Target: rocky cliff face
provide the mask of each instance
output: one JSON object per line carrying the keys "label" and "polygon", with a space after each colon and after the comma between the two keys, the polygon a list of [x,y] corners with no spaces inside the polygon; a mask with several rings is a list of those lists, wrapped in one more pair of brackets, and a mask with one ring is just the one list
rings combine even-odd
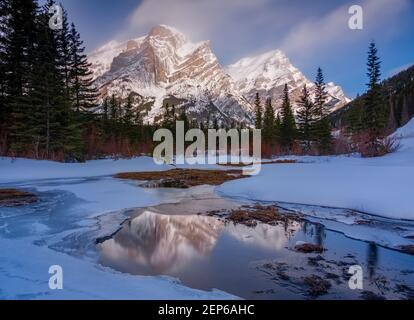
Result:
{"label": "rocky cliff face", "polygon": [[[211,49],[209,42],[191,43],[182,33],[168,26],[161,25],[152,29],[147,36],[121,43],[113,41],[89,55],[95,80],[102,97],[114,94],[125,99],[131,92],[135,94],[135,104],[142,113],[146,122],[158,121],[162,112],[162,106],[166,103],[174,104],[177,109],[184,108],[188,116],[196,120],[215,120],[225,125],[235,122],[249,124],[253,122],[253,104],[255,92],[261,92],[263,97],[273,97],[277,107],[284,84],[288,82],[295,100],[304,83],[313,86],[288,60],[280,51],[273,51],[261,56],[244,59],[226,68],[222,67]],[[328,87],[332,109],[341,108],[348,100],[340,88],[330,84]]]}
{"label": "rocky cliff face", "polygon": [[[237,90],[246,97],[249,101],[253,101],[257,92],[264,98],[271,98],[276,109],[280,107],[282,103],[282,97],[285,84],[288,84],[292,104],[295,110],[298,108],[296,102],[299,98],[304,85],[306,85],[312,94],[315,88],[314,83],[309,80],[295,67],[291,63],[284,53],[279,50],[275,50],[256,56],[242,59],[234,64],[227,67],[226,71],[231,75],[235,82]],[[331,112],[341,108],[350,101],[345,95],[341,88],[329,82],[326,87],[328,94],[327,104]]]}

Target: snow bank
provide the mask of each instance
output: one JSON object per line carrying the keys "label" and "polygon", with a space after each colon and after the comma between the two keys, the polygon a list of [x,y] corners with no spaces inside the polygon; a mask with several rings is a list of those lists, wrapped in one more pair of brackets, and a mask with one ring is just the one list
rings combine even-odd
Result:
{"label": "snow bank", "polygon": [[315,158],[315,163],[279,164],[263,166],[260,175],[247,179],[229,182],[218,188],[219,192],[226,196],[244,198],[259,201],[278,201],[323,206],[347,208],[378,215],[393,218],[414,220],[414,198],[413,194],[414,176],[414,119],[395,134],[401,141],[401,148],[395,153],[381,158],[369,159],[338,157],[327,157]]}
{"label": "snow bank", "polygon": [[85,163],[74,163],[72,164],[47,161],[40,161],[25,159],[16,159],[6,158],[0,159],[0,183],[13,183],[25,181],[67,178],[81,178],[103,176],[107,176],[122,172],[141,171],[160,171],[172,168],[167,166],[160,166],[155,164],[153,158],[147,157],[137,157],[139,158],[115,160],[109,159],[103,160],[89,161]]}
{"label": "snow bank", "polygon": [[[184,287],[184,286],[171,278],[163,277],[143,277],[117,273],[113,271],[46,248],[34,245],[29,240],[8,240],[0,238],[0,247],[2,248],[0,256],[0,299],[49,299],[72,299],[93,300],[97,299],[128,300],[136,299],[143,300],[154,300],[199,299],[203,300],[218,299],[236,299],[236,297],[219,291],[205,292]],[[63,270],[63,290],[50,290],[48,269],[53,265],[60,265]]]}

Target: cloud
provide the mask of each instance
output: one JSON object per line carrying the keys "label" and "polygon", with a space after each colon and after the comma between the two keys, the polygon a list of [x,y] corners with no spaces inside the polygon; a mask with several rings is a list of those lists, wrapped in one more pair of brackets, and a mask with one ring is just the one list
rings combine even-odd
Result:
{"label": "cloud", "polygon": [[[223,63],[230,63],[239,58],[277,48],[282,49],[297,60],[317,56],[328,51],[332,54],[341,50],[346,50],[354,44],[367,42],[381,35],[381,39],[394,34],[399,25],[399,15],[411,5],[411,0],[339,0],[335,1],[317,0],[310,1],[282,0],[143,0],[136,8],[127,20],[126,25],[118,38],[128,38],[146,34],[154,25],[165,24],[178,28],[193,41],[211,40],[215,51]],[[350,6],[358,3],[364,8],[364,30],[360,31],[350,30],[348,26],[349,15],[348,10]]]}
{"label": "cloud", "polygon": [[164,0],[143,0],[137,7],[129,18],[123,32],[118,36],[123,38],[145,34],[154,26],[160,24],[170,25],[180,30],[193,41],[211,40],[216,52],[225,59],[231,57],[240,57],[246,54],[259,50],[266,44],[272,43],[272,49],[278,46],[277,39],[281,39],[281,33],[277,30],[282,30],[291,23],[292,17],[296,16],[301,11],[290,5],[288,0]]}
{"label": "cloud", "polygon": [[348,10],[352,3],[344,4],[325,15],[316,19],[309,19],[299,24],[288,33],[282,43],[281,47],[288,53],[305,55],[313,54],[315,51],[327,48],[333,49],[339,44],[341,48],[361,40],[368,41],[380,34],[382,38],[393,35],[398,27],[397,21],[401,13],[405,11],[410,5],[409,0],[366,0],[359,3],[363,9],[364,23],[364,30],[351,30],[348,26],[348,22],[351,16],[349,15]]}
{"label": "cloud", "polygon": [[227,27],[231,27],[247,12],[256,12],[263,11],[271,2],[271,0],[256,0],[254,1],[246,0],[151,0],[144,0],[137,7],[129,19],[129,31],[148,29],[158,24],[165,24],[174,26],[186,33],[192,38],[196,40],[202,40],[209,36],[216,31]]}

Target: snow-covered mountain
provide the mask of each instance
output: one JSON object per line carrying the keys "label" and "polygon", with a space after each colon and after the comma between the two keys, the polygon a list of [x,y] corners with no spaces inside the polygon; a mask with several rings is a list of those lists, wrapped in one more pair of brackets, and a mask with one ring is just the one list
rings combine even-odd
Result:
{"label": "snow-covered mountain", "polygon": [[[132,92],[138,109],[142,111],[145,121],[158,121],[162,112],[162,106],[167,103],[174,104],[177,109],[184,108],[190,118],[198,120],[215,119],[224,124],[229,124],[235,121],[250,124],[253,120],[253,104],[255,92],[260,92],[264,98],[270,96],[275,100],[274,106],[277,107],[284,84],[288,82],[295,100],[304,83],[313,86],[289,61],[280,51],[273,51],[257,57],[243,59],[227,68],[222,67],[212,50],[209,42],[192,43],[180,32],[169,26],[161,25],[153,28],[147,36],[123,42],[112,41],[89,55],[96,84],[100,91],[102,98],[114,94],[124,99]],[[331,97],[330,101],[333,109],[341,108],[348,100],[340,88],[329,83],[328,88]]]}
{"label": "snow-covered mountain", "polygon": [[[296,101],[298,100],[304,85],[310,89],[311,95],[315,88],[315,84],[309,80],[295,67],[291,63],[284,53],[279,50],[275,50],[257,56],[244,58],[233,64],[225,68],[226,72],[231,75],[236,84],[236,88],[251,102],[255,99],[256,93],[260,93],[263,98],[272,98],[274,108],[280,107],[282,102],[282,96],[285,84],[288,84],[292,104],[295,110],[297,107]],[[342,107],[350,101],[345,95],[341,87],[329,82],[326,86],[328,94],[328,99],[327,103],[330,111],[334,111]]]}
{"label": "snow-covered mountain", "polygon": [[213,117],[227,123],[233,120],[239,122],[251,122],[250,104],[234,87],[234,83],[229,75],[225,73],[211,49],[209,42],[193,43],[187,40],[183,34],[173,28],[161,25],[152,29],[148,36],[123,43],[112,42],[90,55],[90,61],[96,78],[95,82],[103,96],[114,94],[126,98],[130,92],[136,93],[136,101],[144,111],[147,121],[157,121],[162,111],[163,104],[168,102],[179,107],[184,106],[189,116],[195,119]]}

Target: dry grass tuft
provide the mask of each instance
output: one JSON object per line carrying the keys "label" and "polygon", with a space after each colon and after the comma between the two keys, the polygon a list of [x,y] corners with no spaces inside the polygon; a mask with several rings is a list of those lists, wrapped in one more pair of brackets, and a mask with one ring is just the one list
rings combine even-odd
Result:
{"label": "dry grass tuft", "polygon": [[229,215],[228,219],[233,222],[243,224],[250,226],[254,226],[257,221],[268,224],[279,222],[285,222],[283,223],[294,221],[301,221],[303,218],[296,214],[282,214],[278,211],[276,207],[272,206],[265,206],[257,205],[253,207],[244,207],[231,211]]}
{"label": "dry grass tuft", "polygon": [[226,171],[216,170],[181,169],[180,169],[169,170],[171,171],[149,172],[144,172],[122,173],[115,175],[115,178],[142,181],[158,181],[161,187],[172,188],[178,187],[181,188],[185,188],[203,185],[220,185],[228,181],[245,178],[241,170],[230,170]]}
{"label": "dry grass tuft", "polygon": [[37,199],[35,195],[31,193],[15,189],[0,189],[0,206],[16,206],[28,204],[37,201]]}
{"label": "dry grass tuft", "polygon": [[307,243],[299,245],[298,244],[295,248],[296,251],[303,253],[322,253],[325,251],[323,247],[319,245]]}

